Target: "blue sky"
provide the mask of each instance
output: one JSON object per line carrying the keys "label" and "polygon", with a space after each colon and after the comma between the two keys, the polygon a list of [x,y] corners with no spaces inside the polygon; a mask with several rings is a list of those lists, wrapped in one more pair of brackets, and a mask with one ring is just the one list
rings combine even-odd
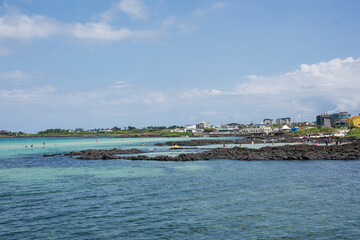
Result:
{"label": "blue sky", "polygon": [[229,0],[218,1],[202,0],[183,1],[155,0],[70,1],[62,0],[9,0],[0,2],[0,129],[33,132],[52,127],[69,128],[83,127],[88,128],[121,126],[182,125],[206,121],[216,124],[235,122],[260,122],[265,118],[291,117],[298,122],[302,113],[304,120],[314,121],[317,113],[349,110],[354,116],[360,113],[360,45],[360,1],[342,0],[281,1]]}

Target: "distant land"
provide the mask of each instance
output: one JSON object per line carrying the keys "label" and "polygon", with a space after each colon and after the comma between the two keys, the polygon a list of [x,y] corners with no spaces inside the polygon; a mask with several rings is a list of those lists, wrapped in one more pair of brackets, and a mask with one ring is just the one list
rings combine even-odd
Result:
{"label": "distant land", "polygon": [[293,123],[291,127],[277,125],[251,124],[248,125],[240,124],[225,125],[220,127],[210,126],[206,128],[201,128],[195,127],[191,129],[187,127],[172,126],[168,127],[161,126],[159,127],[150,127],[139,129],[132,127],[128,127],[125,129],[120,129],[116,127],[109,129],[86,130],[82,129],[69,130],[61,129],[49,129],[32,134],[21,132],[12,132],[4,130],[0,131],[0,138],[17,137],[117,137],[121,138],[142,137],[202,137],[206,136],[210,137],[231,136],[264,136],[268,137],[281,135],[286,136],[298,136],[298,137],[311,135],[314,136],[322,136],[353,137],[360,138],[360,128],[356,127],[346,128],[338,127],[334,128],[317,126],[313,123]]}

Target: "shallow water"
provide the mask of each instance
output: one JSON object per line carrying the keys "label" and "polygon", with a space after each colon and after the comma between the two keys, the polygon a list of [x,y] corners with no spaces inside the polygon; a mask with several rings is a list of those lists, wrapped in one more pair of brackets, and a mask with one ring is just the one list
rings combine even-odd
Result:
{"label": "shallow water", "polygon": [[[156,148],[166,154],[171,152],[168,147],[155,147],[153,143],[166,141],[170,139],[96,139],[79,138],[75,139],[55,139],[0,139],[0,239],[179,239],[360,239],[360,161],[259,161],[253,162],[222,160],[183,162],[130,161],[122,160],[100,161],[84,161],[62,156],[43,158],[39,155],[47,153],[77,151],[92,148],[111,148],[120,146],[125,149],[134,147],[147,150]],[[34,149],[24,148],[25,144],[34,144]],[[43,140],[47,144],[42,148]]]}

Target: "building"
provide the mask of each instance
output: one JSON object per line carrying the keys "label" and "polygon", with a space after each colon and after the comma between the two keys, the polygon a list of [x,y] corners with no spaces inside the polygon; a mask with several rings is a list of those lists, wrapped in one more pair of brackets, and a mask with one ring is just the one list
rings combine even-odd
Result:
{"label": "building", "polygon": [[218,129],[212,128],[207,128],[202,131],[205,133],[217,133],[218,131]]}
{"label": "building", "polygon": [[273,119],[264,119],[263,122],[264,124],[269,125],[273,125]]}
{"label": "building", "polygon": [[187,132],[194,132],[192,133],[196,132],[196,125],[187,125],[184,127],[184,131]]}
{"label": "building", "polygon": [[317,126],[328,127],[333,127],[331,128],[340,127],[344,127],[348,126],[348,120],[351,116],[351,114],[347,112],[342,112],[338,113],[335,113],[330,115],[326,113],[322,113],[322,114],[317,116],[316,118],[316,122]]}
{"label": "building", "polygon": [[228,133],[240,131],[239,130],[238,128],[232,128],[228,127],[226,128],[218,128],[217,131],[219,133]]}
{"label": "building", "polygon": [[186,128],[175,128],[173,129],[168,129],[162,130],[165,132],[186,132],[185,129]]}
{"label": "building", "polygon": [[[237,123],[231,123],[221,126],[224,128],[234,128],[235,129],[239,127],[239,124]],[[220,129],[220,126],[219,127]]]}
{"label": "building", "polygon": [[286,125],[283,125],[280,129],[280,131],[285,132],[291,132],[291,128],[285,124]]}
{"label": "building", "polygon": [[347,119],[347,126],[350,127],[360,127],[360,116],[353,116],[355,117],[351,117]]}
{"label": "building", "polygon": [[4,135],[9,136],[11,135],[11,132],[5,130],[1,130],[0,133],[0,135]]}
{"label": "building", "polygon": [[276,124],[278,125],[282,125],[287,124],[285,125],[291,126],[292,124],[291,118],[287,117],[288,118],[280,118],[276,119]]}
{"label": "building", "polygon": [[257,133],[263,133],[268,134],[272,132],[273,131],[272,128],[265,125],[259,124],[255,124],[257,125],[252,125],[251,127],[243,129],[242,132],[244,133],[248,133],[252,134]]}
{"label": "building", "polygon": [[200,122],[202,123],[198,124],[198,128],[200,129],[204,129],[212,127],[211,126],[209,122]]}
{"label": "building", "polygon": [[347,112],[341,112],[339,113],[335,113],[331,115],[331,126],[334,127],[346,127],[347,125],[347,119],[351,117],[351,114]]}
{"label": "building", "polygon": [[327,127],[328,128],[332,127],[331,122],[331,115],[330,115],[326,113],[322,113],[322,114],[317,116],[316,118],[316,122],[317,126]]}

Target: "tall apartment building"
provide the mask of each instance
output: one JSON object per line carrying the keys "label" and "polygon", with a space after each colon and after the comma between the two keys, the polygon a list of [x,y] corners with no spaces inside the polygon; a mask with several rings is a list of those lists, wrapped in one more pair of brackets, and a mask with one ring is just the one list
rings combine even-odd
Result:
{"label": "tall apartment building", "polygon": [[276,119],[276,124],[279,125],[283,125],[285,124],[289,126],[290,128],[292,124],[291,118],[287,117],[288,118],[280,118]]}
{"label": "tall apartment building", "polygon": [[264,119],[263,122],[264,124],[269,125],[273,125],[273,119]]}

